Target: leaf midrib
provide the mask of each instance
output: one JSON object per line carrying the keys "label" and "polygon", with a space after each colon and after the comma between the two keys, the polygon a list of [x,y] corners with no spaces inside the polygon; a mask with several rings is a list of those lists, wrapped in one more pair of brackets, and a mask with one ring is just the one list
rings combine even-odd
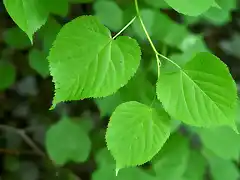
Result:
{"label": "leaf midrib", "polygon": [[[183,70],[185,69],[180,68],[181,73],[185,75],[194,85],[195,86],[199,89],[200,89],[200,90],[204,95],[205,96],[212,102],[213,102],[213,103],[225,118],[225,119],[229,120],[228,119],[221,109],[220,108],[216,103],[216,102],[211,99],[199,86],[199,85],[195,83],[193,79],[191,79],[191,77]],[[184,96],[185,98],[185,95]]]}

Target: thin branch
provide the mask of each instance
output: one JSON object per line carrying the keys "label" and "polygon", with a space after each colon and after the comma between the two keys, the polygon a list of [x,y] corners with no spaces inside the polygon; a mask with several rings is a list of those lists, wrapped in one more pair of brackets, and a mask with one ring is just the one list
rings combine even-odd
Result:
{"label": "thin branch", "polygon": [[29,145],[35,152],[41,156],[45,157],[46,156],[45,154],[33,141],[25,132],[26,131],[16,128],[6,125],[0,125],[0,129],[4,131],[6,131],[18,134],[23,139],[25,143]]}
{"label": "thin branch", "polygon": [[14,149],[4,149],[0,148],[0,154],[16,155],[40,155],[35,153],[37,152],[31,151],[21,151]]}
{"label": "thin branch", "polygon": [[116,38],[125,30],[133,23],[136,18],[136,15],[132,20],[119,31],[113,38],[114,40]]}
{"label": "thin branch", "polygon": [[155,47],[153,42],[152,41],[150,36],[148,32],[142,19],[138,5],[138,0],[135,0],[135,6],[137,14],[138,17],[143,30],[153,50],[156,56],[157,65],[158,79],[160,75],[160,70],[161,62],[158,56],[159,53],[158,52],[156,49],[156,47]]}

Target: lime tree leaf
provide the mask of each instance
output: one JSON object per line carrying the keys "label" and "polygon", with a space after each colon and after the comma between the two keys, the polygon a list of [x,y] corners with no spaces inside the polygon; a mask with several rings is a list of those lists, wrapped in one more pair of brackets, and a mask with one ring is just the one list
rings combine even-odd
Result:
{"label": "lime tree leaf", "polygon": [[86,131],[81,128],[79,124],[66,117],[59,121],[59,122],[48,129],[46,136],[46,148],[48,153],[50,157],[55,163],[59,165],[63,165],[68,162],[71,161],[78,162],[82,162],[86,161],[89,155],[91,147],[91,142]]}
{"label": "lime tree leaf", "polygon": [[7,62],[1,61],[0,62],[0,91],[10,87],[14,83],[16,78],[16,74],[15,69],[13,65]]}
{"label": "lime tree leaf", "polygon": [[166,4],[166,2],[162,0],[144,0],[146,4],[147,4],[155,8],[163,8],[164,9],[169,8],[168,4]]}
{"label": "lime tree leaf", "polygon": [[179,12],[180,13],[191,16],[197,16],[203,13],[209,9],[214,3],[216,1],[212,0],[194,0],[196,1],[188,0],[165,0],[165,2],[175,10]]}
{"label": "lime tree leaf", "polygon": [[116,162],[116,169],[120,169],[126,167],[141,165],[151,160],[155,154],[159,151],[169,136],[171,127],[168,114],[162,109],[156,110],[145,105],[134,101],[130,101],[122,104],[118,106],[111,117],[106,134],[106,138],[107,146],[114,158]]}
{"label": "lime tree leaf", "polygon": [[68,0],[57,0],[59,1],[53,0],[42,0],[44,3],[44,7],[47,8],[50,13],[58,15],[64,17],[68,14]]}
{"label": "lime tree leaf", "polygon": [[9,14],[14,21],[28,36],[32,43],[32,37],[35,32],[47,21],[48,13],[48,12],[41,1],[37,0],[27,0],[29,1],[21,0],[3,0],[5,6]]}
{"label": "lime tree leaf", "polygon": [[226,23],[231,20],[231,16],[230,12],[214,7],[211,7],[210,9],[206,11],[203,15],[204,18],[213,24],[218,25],[222,25]]}
{"label": "lime tree leaf", "polygon": [[48,54],[50,50],[55,39],[61,28],[62,27],[60,23],[58,22],[53,18],[49,18],[45,25],[40,29],[38,33],[41,39],[43,39],[43,45],[44,51],[47,55]]}
{"label": "lime tree leaf", "polygon": [[94,9],[96,13],[96,15],[104,25],[105,25],[109,28],[114,31],[118,31],[122,29],[124,25],[123,20],[123,12],[121,8],[120,8],[116,2],[112,1],[96,1],[98,2],[94,3]]}
{"label": "lime tree leaf", "polygon": [[201,139],[202,143],[205,147],[206,148],[210,150],[216,155],[224,159],[233,160],[238,160],[239,158],[240,148],[240,144],[236,142],[240,142],[240,138],[239,134],[237,134],[231,129],[227,127],[217,127],[219,128],[207,129],[200,129],[199,128],[198,133]]}
{"label": "lime tree leaf", "polygon": [[216,2],[223,10],[230,11],[237,8],[237,0],[226,0],[228,1],[224,0],[215,0]]}
{"label": "lime tree leaf", "polygon": [[203,153],[206,158],[208,161],[210,168],[210,172],[213,180],[237,180],[240,176],[239,171],[234,162],[224,159],[222,159],[216,156],[210,152],[205,149],[203,149]]}
{"label": "lime tree leaf", "polygon": [[82,127],[83,130],[87,133],[91,132],[93,130],[94,126],[93,121],[90,117],[86,116],[86,117],[84,116],[82,117],[72,117],[71,119],[77,122],[80,127]]}
{"label": "lime tree leaf", "polygon": [[175,180],[180,179],[183,175],[186,169],[188,161],[189,153],[189,144],[187,139],[180,135],[176,133],[174,133],[164,145],[160,152],[154,157],[153,162],[153,169],[154,169],[156,173],[157,179]]}
{"label": "lime tree leaf", "polygon": [[45,78],[49,76],[49,72],[48,63],[46,56],[43,52],[37,49],[32,49],[29,53],[29,64],[31,67],[32,68],[38,72],[43,78]]}
{"label": "lime tree leaf", "polygon": [[107,148],[103,148],[101,149],[96,153],[95,160],[99,168],[100,167],[112,165],[115,165],[115,162],[112,156]]}
{"label": "lime tree leaf", "polygon": [[105,97],[103,98],[99,98],[95,99],[95,101],[100,111],[100,115],[101,117],[110,116],[117,106],[123,102],[121,95],[121,94],[118,90],[116,93],[110,96]]}
{"label": "lime tree leaf", "polygon": [[12,48],[21,49],[26,49],[32,46],[31,45],[31,44],[29,40],[27,35],[19,28],[17,26],[12,28],[6,29],[6,31],[4,31],[3,35],[3,39],[6,44]]}
{"label": "lime tree leaf", "polygon": [[137,42],[129,37],[125,37],[123,36],[119,37],[115,40],[111,38],[110,31],[99,22],[96,17],[90,16],[81,16],[64,26],[59,33],[48,58],[50,65],[50,72],[53,77],[53,80],[55,84],[55,95],[53,103],[53,107],[60,102],[70,100],[78,100],[93,97],[95,98],[108,96],[116,92],[119,88],[124,86],[135,73],[139,65],[141,57],[141,52]]}
{"label": "lime tree leaf", "polygon": [[237,92],[236,85],[226,65],[215,56],[210,53],[203,52],[201,53],[197,53],[196,56],[183,67],[179,67],[179,71],[176,72],[162,73],[157,84],[157,94],[160,101],[162,102],[165,109],[172,117],[181,121],[187,124],[199,127],[211,127],[223,125],[227,125],[230,126],[236,130],[235,120],[237,105]]}
{"label": "lime tree leaf", "polygon": [[207,162],[205,157],[199,152],[195,150],[191,150],[190,152],[188,161],[186,170],[181,180],[203,180],[204,178],[205,173],[207,165]]}
{"label": "lime tree leaf", "polygon": [[155,178],[150,175],[142,170],[142,169],[136,167],[134,168],[130,168],[124,169],[120,172],[119,172],[118,176],[116,176],[115,171],[115,165],[108,165],[101,167],[92,173],[92,180],[154,180]]}

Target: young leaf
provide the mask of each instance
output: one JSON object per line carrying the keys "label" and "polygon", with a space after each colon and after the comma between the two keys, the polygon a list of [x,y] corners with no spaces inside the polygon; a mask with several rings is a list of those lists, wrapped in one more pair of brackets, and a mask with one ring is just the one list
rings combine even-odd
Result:
{"label": "young leaf", "polygon": [[97,164],[98,167],[108,166],[111,165],[115,165],[115,162],[108,149],[107,148],[103,148],[101,149],[97,152],[95,156],[95,160]]}
{"label": "young leaf", "polygon": [[16,74],[14,66],[7,62],[0,61],[0,91],[5,89],[9,87],[15,82]]}
{"label": "young leaf", "polygon": [[207,166],[207,162],[204,156],[199,152],[195,150],[191,150],[190,153],[187,165],[187,168],[181,180],[202,180],[204,179],[205,171]]}
{"label": "young leaf", "polygon": [[107,116],[111,116],[111,115],[114,111],[117,106],[122,103],[123,103],[122,96],[121,98],[121,94],[118,90],[116,93],[110,96],[105,97],[103,98],[99,98],[95,99],[95,101],[97,105],[100,112],[100,116],[102,117]]}
{"label": "young leaf", "polygon": [[236,128],[234,120],[235,120],[237,104],[237,92],[236,85],[229,72],[226,65],[215,56],[209,53],[205,52],[203,53],[199,53],[189,62],[183,68],[179,67],[179,71],[173,73],[169,72],[162,73],[157,84],[157,94],[159,99],[168,113],[176,119],[180,120],[190,125],[202,127],[211,127],[223,125],[228,125],[235,129]]}
{"label": "young leaf", "polygon": [[133,101],[122,104],[118,106],[111,117],[106,134],[106,138],[107,146],[116,161],[116,169],[120,169],[126,167],[141,165],[151,160],[155,154],[159,151],[169,136],[170,134],[170,128],[171,128],[168,114],[162,109],[156,110],[143,104]]}
{"label": "young leaf", "polygon": [[46,22],[48,16],[48,12],[44,9],[47,9],[43,6],[42,1],[36,0],[27,0],[29,1],[21,0],[3,0],[5,6],[9,14],[14,21],[28,36],[32,43],[32,37],[35,32]]}
{"label": "young leaf", "polygon": [[203,149],[203,153],[206,158],[208,161],[210,168],[210,172],[213,180],[237,180],[240,176],[240,175],[239,171],[237,167],[234,163],[234,162],[227,160],[219,158],[210,152],[205,149]]}
{"label": "young leaf", "polygon": [[219,25],[217,26],[223,25],[229,21],[231,21],[231,16],[230,12],[226,11],[225,10],[214,7],[211,7],[210,9],[203,14],[203,17],[208,21],[215,25]]}
{"label": "young leaf", "polygon": [[154,169],[156,173],[157,179],[171,180],[175,180],[180,179],[183,175],[187,166],[189,154],[189,144],[188,139],[176,133],[172,134],[166,143],[158,154],[154,157],[153,162],[153,169]]}
{"label": "young leaf", "polygon": [[165,0],[165,2],[175,10],[179,12],[180,13],[191,16],[197,16],[203,13],[209,9],[214,3],[214,0],[193,0],[195,1],[189,0]]}
{"label": "young leaf", "polygon": [[40,0],[43,1],[44,5],[44,7],[48,9],[49,12],[60,16],[65,17],[68,13],[68,0],[57,0],[59,1],[53,0]]}
{"label": "young leaf", "polygon": [[13,27],[5,30],[3,34],[3,38],[6,44],[12,48],[20,49],[20,50],[29,48],[30,46],[31,48],[31,44],[28,37],[20,28],[16,26],[17,27]]}
{"label": "young leaf", "polygon": [[96,15],[100,20],[101,22],[112,30],[115,31],[119,31],[124,26],[123,22],[124,22],[123,16],[123,12],[121,8],[120,8],[116,2],[112,1],[98,1],[94,3],[94,9],[96,13]]}
{"label": "young leaf", "polygon": [[49,18],[45,25],[40,29],[38,33],[40,37],[43,41],[43,46],[44,52],[48,54],[51,48],[54,41],[55,41],[56,37],[59,32],[61,28],[62,27],[60,23],[53,18]]}
{"label": "young leaf", "polygon": [[124,86],[136,71],[139,65],[141,57],[141,52],[137,42],[129,37],[119,37],[115,40],[111,38],[110,31],[105,27],[93,16],[83,16],[74,20],[63,27],[59,33],[50,52],[49,58],[50,68],[50,72],[53,77],[53,80],[55,84],[55,95],[53,104],[53,108],[59,102],[70,100],[76,100],[93,97],[96,98],[110,95],[117,91],[120,87]]}
{"label": "young leaf", "polygon": [[32,68],[38,72],[43,78],[45,78],[50,75],[49,74],[48,62],[44,53],[41,51],[37,49],[32,49],[29,53],[29,63],[31,67]]}
{"label": "young leaf", "polygon": [[130,168],[124,169],[120,172],[119,172],[118,176],[116,176],[115,171],[115,166],[111,164],[108,164],[108,165],[100,167],[100,168],[93,172],[92,177],[91,179],[94,180],[155,180],[155,177],[153,177],[147,173],[142,169],[136,167],[134,168]]}
{"label": "young leaf", "polygon": [[240,148],[240,144],[236,142],[240,142],[240,138],[239,134],[237,134],[231,129],[227,127],[217,127],[219,128],[209,129],[199,129],[198,133],[201,139],[202,143],[205,147],[206,148],[210,150],[215,154],[220,157],[224,159],[231,160],[238,160],[239,158]]}
{"label": "young leaf", "polygon": [[86,161],[89,155],[91,147],[91,142],[88,136],[86,131],[81,128],[80,125],[75,122],[71,121],[71,119],[65,117],[56,124],[51,127],[47,132],[46,137],[46,145],[47,151],[50,157],[56,164],[61,165],[62,165],[70,161],[78,162],[82,162]]}
{"label": "young leaf", "polygon": [[220,7],[222,9],[226,11],[230,11],[236,9],[237,7],[237,0],[226,0],[228,1],[224,0],[215,0],[216,2]]}

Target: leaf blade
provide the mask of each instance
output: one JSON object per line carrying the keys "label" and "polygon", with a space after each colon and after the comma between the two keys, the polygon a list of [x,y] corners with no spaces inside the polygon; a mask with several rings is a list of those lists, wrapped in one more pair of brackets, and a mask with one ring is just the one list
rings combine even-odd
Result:
{"label": "leaf blade", "polygon": [[237,92],[236,85],[231,76],[225,64],[223,63],[216,57],[209,53],[205,52],[203,53],[199,53],[179,71],[174,73],[166,73],[161,76],[157,84],[157,94],[159,99],[163,104],[164,107],[169,114],[187,124],[200,127],[208,127],[222,125],[228,125],[236,130],[235,123],[235,119],[237,104]]}
{"label": "leaf blade", "polygon": [[103,97],[110,95],[117,91],[120,87],[124,86],[135,73],[139,65],[141,57],[141,52],[137,42],[129,37],[119,37],[115,40],[111,39],[110,31],[105,27],[93,16],[83,16],[76,19],[64,26],[58,35],[50,52],[49,58],[50,70],[55,85],[55,95],[53,104],[53,108],[58,103],[63,101],[76,100],[94,97],[94,98]]}
{"label": "leaf blade", "polygon": [[8,1],[10,0],[3,0],[4,4],[9,14],[14,21],[28,36],[31,42],[33,41],[32,35],[47,21],[48,13],[45,9],[42,3],[42,2],[35,0],[26,1],[22,0],[14,0]]}
{"label": "leaf blade", "polygon": [[[170,127],[169,118],[167,114],[163,110],[158,112],[156,110],[149,107],[143,104],[134,101],[130,101],[122,104],[118,106],[112,116],[107,129],[106,138],[107,146],[116,161],[117,170],[125,167],[141,165],[152,159],[153,157],[161,148],[170,135]],[[126,127],[132,128],[127,130],[126,131]]]}

